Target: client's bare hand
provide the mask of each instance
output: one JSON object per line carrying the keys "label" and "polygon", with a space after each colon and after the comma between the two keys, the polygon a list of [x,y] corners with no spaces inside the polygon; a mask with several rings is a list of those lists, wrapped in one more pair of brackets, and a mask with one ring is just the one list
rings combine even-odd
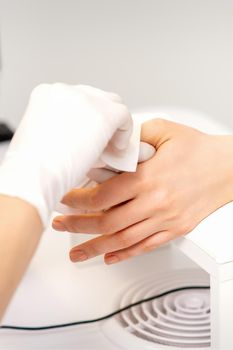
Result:
{"label": "client's bare hand", "polygon": [[142,129],[142,140],[155,146],[157,151],[154,157],[148,161],[139,165],[136,173],[123,173],[97,186],[93,189],[74,189],[64,197],[63,203],[71,207],[88,210],[90,214],[74,216],[58,216],[53,223],[53,228],[63,231],[101,234],[96,238],[88,241],[72,249],[69,256],[73,262],[80,261],[104,254],[106,264],[114,263],[152,250],[171,240],[188,233],[202,220],[211,213],[228,202],[233,200],[233,136],[218,136],[208,135],[191,128],[165,120],[156,119],[145,123]]}

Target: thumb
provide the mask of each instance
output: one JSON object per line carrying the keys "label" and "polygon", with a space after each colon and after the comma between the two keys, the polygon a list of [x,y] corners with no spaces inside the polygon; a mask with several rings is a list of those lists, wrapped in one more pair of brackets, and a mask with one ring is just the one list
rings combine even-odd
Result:
{"label": "thumb", "polygon": [[141,141],[144,142],[148,143],[155,147],[155,149],[157,149],[164,143],[170,139],[174,134],[178,126],[176,123],[163,119],[156,118],[148,121],[142,124],[141,131]]}

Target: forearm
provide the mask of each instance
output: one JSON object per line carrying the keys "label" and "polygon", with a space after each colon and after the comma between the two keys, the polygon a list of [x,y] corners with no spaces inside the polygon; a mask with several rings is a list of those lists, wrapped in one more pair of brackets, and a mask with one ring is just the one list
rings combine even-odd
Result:
{"label": "forearm", "polygon": [[11,197],[0,195],[0,211],[1,215],[0,226],[0,256],[1,260],[0,269],[0,319],[1,319],[8,303],[29,263],[35,251],[42,233],[42,224],[36,209],[32,206],[23,200]]}
{"label": "forearm", "polygon": [[[56,84],[42,84],[35,88],[30,97],[25,113],[11,142],[0,168],[0,193],[10,196],[15,196],[14,198],[0,196],[0,212],[2,216],[0,222],[0,256],[1,260],[0,273],[0,317],[29,262],[37,246],[42,230],[42,222],[44,227],[48,224],[51,213],[67,191],[82,181],[88,171],[92,168],[103,152],[110,141],[113,148],[122,151],[127,150],[133,125],[130,113],[118,95],[106,92],[87,86],[74,86],[58,83]],[[43,142],[40,141],[43,134]]]}

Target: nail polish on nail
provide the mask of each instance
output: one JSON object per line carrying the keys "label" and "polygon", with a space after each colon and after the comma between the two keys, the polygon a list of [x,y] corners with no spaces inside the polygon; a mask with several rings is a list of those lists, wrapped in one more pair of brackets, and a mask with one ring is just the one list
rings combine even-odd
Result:
{"label": "nail polish on nail", "polygon": [[54,220],[52,225],[55,230],[64,231],[66,231],[66,227],[65,226],[62,222],[58,220]]}
{"label": "nail polish on nail", "polygon": [[107,264],[113,264],[119,262],[119,258],[115,255],[110,255],[106,257],[105,260]]}
{"label": "nail polish on nail", "polygon": [[79,262],[84,261],[88,259],[87,255],[82,251],[80,250],[73,250],[75,251],[71,251],[70,254],[70,259],[74,262]]}

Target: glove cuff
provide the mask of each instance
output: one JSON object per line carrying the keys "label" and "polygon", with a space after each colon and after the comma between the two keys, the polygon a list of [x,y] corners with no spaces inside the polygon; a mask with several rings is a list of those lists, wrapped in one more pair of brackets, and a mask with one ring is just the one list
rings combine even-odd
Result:
{"label": "glove cuff", "polygon": [[6,159],[0,167],[0,194],[8,195],[9,196],[19,198],[27,202],[36,208],[42,221],[44,228],[48,225],[49,220],[52,209],[46,199],[44,195],[44,190],[42,184],[42,180],[38,175],[38,167],[32,165],[28,166],[24,166],[23,162],[10,160]]}

